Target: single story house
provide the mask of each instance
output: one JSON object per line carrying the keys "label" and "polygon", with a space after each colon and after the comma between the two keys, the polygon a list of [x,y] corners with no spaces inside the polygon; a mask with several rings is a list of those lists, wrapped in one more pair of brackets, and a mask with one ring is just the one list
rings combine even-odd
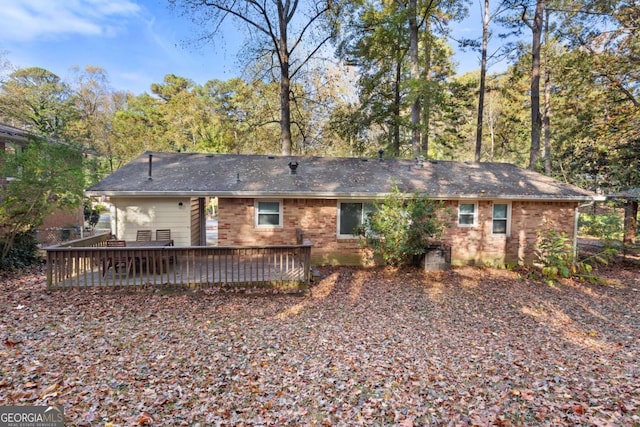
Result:
{"label": "single story house", "polygon": [[496,264],[531,262],[534,258],[538,232],[547,225],[576,239],[578,207],[602,199],[593,193],[537,173],[508,164],[413,160],[392,158],[348,158],[146,152],[87,190],[87,196],[108,198],[114,207],[113,232],[119,239],[134,240],[138,229],[170,229],[176,246],[204,246],[205,200],[214,196],[218,202],[218,246],[295,244],[300,232],[312,243],[312,261],[318,264],[357,264],[362,262],[364,252],[353,230],[362,222],[372,202],[389,194],[395,184],[403,192],[424,194],[444,202],[446,210],[452,214],[442,216],[449,222],[441,240],[451,247],[452,264]]}

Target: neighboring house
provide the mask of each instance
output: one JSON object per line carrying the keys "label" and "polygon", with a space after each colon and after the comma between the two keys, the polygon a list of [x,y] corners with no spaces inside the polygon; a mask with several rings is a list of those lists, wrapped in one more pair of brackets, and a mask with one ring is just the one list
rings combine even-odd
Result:
{"label": "neighboring house", "polygon": [[121,239],[134,240],[138,229],[171,229],[176,246],[199,246],[205,243],[205,200],[214,197],[218,199],[218,245],[269,245],[296,244],[299,231],[313,244],[312,256],[315,263],[360,264],[364,253],[353,230],[362,223],[373,201],[382,199],[396,185],[404,192],[425,194],[434,199],[443,200],[447,209],[441,215],[449,222],[441,241],[451,246],[451,263],[505,264],[532,261],[539,230],[551,227],[575,239],[579,206],[602,199],[595,194],[534,172],[503,163],[477,163],[371,158],[346,158],[146,152],[86,191],[88,196],[107,197],[113,205],[112,232]]}
{"label": "neighboring house", "polygon": [[[23,130],[4,124],[0,123],[0,152],[12,152],[20,149],[29,143],[30,134]],[[5,184],[13,177],[8,177],[0,175],[0,186]],[[0,161],[2,161],[1,157]]]}
{"label": "neighboring house", "polygon": [[[44,223],[36,230],[36,236],[40,244],[46,245],[60,242],[60,241],[79,238],[83,222],[83,216],[82,207],[70,210],[59,210],[44,218]],[[5,124],[0,123],[0,151],[8,153],[17,152],[27,146],[32,139],[36,137],[28,131]],[[14,177],[0,176],[0,186],[4,185]]]}

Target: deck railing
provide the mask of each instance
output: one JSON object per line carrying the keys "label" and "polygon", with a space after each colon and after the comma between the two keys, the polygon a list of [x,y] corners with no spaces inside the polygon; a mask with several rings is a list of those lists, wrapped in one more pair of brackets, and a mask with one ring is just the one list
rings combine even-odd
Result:
{"label": "deck railing", "polygon": [[75,240],[66,241],[58,245],[52,246],[60,248],[65,247],[80,247],[84,248],[91,247],[101,247],[106,246],[106,241],[112,237],[110,232],[103,232],[87,237]]}
{"label": "deck railing", "polygon": [[52,288],[135,287],[152,286],[193,287],[265,287],[292,290],[302,290],[308,286],[310,279],[310,265],[311,245],[308,241],[299,245],[263,246],[181,247],[106,247],[101,239],[94,235],[93,247],[78,246],[78,241],[66,245],[46,248],[47,256],[47,287]]}

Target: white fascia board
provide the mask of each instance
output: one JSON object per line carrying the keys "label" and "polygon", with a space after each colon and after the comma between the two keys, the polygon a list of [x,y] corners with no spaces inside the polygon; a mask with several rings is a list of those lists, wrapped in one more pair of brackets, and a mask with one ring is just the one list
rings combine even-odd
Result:
{"label": "white fascia board", "polygon": [[[271,198],[294,199],[356,199],[367,200],[384,198],[390,193],[337,193],[329,192],[307,193],[253,192],[241,191],[237,192],[227,191],[220,191],[162,192],[156,191],[152,192],[136,191],[127,192],[123,191],[86,191],[85,195],[92,197],[106,196],[111,197],[136,198],[157,197],[167,198],[186,197],[215,197],[238,198]],[[431,199],[440,200],[497,200],[522,201],[567,202],[606,201],[606,196],[569,196],[565,197],[551,196],[538,196],[528,197],[520,195],[509,195],[491,196],[484,194],[471,194],[467,195],[428,195]]]}

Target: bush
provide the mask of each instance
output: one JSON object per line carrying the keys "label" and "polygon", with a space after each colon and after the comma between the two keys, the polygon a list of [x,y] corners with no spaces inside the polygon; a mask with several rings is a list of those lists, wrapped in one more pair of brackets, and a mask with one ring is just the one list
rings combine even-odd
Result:
{"label": "bush", "polygon": [[614,212],[610,213],[604,214],[592,214],[582,213],[579,217],[579,230],[581,234],[592,237],[609,241],[614,240],[621,240],[623,233],[623,221],[620,215]]}
{"label": "bush", "polygon": [[542,276],[548,283],[552,283],[559,278],[565,278],[576,277],[590,281],[599,281],[592,273],[594,264],[607,264],[609,260],[615,253],[615,249],[606,249],[602,253],[594,255],[583,260],[578,260],[574,255],[573,244],[566,234],[549,229],[545,229],[540,232],[536,249],[536,254],[540,268],[540,272]]}
{"label": "bush", "polygon": [[422,254],[430,243],[441,234],[444,228],[444,224],[438,217],[438,212],[442,207],[442,203],[417,194],[410,195],[402,193],[395,185],[392,191],[383,201],[374,203],[375,210],[367,218],[359,231],[365,238],[364,243],[372,249],[375,255],[380,256],[388,265],[400,265],[410,263],[414,256]]}
{"label": "bush", "polygon": [[53,143],[33,137],[23,149],[11,153],[0,150],[0,176],[10,176],[18,178],[3,185],[0,191],[0,240],[0,266],[7,266],[29,262],[33,257],[32,245],[23,240],[24,247],[15,251],[10,260],[5,261],[17,240],[19,235],[26,233],[42,225],[45,218],[57,210],[70,210],[80,205],[84,186],[83,156],[80,151],[69,145]]}
{"label": "bush", "polygon": [[[0,265],[0,269],[5,270],[14,270],[19,269],[33,265],[42,261],[39,253],[39,249],[34,234],[30,232],[16,235],[13,244],[6,257],[2,261]],[[2,248],[7,244],[3,240],[0,244]]]}

